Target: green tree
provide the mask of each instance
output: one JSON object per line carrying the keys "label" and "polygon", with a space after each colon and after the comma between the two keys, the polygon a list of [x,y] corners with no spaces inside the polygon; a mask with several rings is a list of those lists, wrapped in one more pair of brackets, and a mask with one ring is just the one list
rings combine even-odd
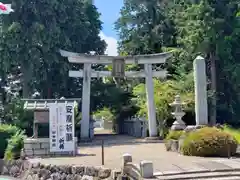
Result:
{"label": "green tree", "polygon": [[[171,113],[172,111],[170,105],[174,100],[174,96],[178,94],[180,95],[182,100],[186,103],[186,110],[189,111],[193,111],[194,107],[194,90],[193,75],[191,72],[190,74],[182,76],[176,80],[170,80],[162,81],[155,79],[154,82],[154,98],[156,106],[157,120],[158,118],[159,123],[161,123],[161,121],[166,120],[170,118],[172,118]],[[134,88],[133,93],[136,96],[131,100],[135,103],[140,107],[140,109],[138,113],[140,116],[147,116],[146,99],[145,84],[140,84]]]}
{"label": "green tree", "polygon": [[[210,114],[210,124],[216,124],[216,110],[219,109],[222,104],[225,104],[224,100],[229,102],[230,106],[234,104],[232,96],[230,100],[226,95],[226,88],[222,86],[222,81],[228,84],[231,84],[231,87],[236,87],[231,78],[233,74],[237,72],[233,67],[240,63],[237,62],[236,50],[233,45],[236,47],[236,39],[239,39],[239,35],[236,33],[236,29],[239,33],[239,23],[236,16],[239,10],[238,7],[238,1],[232,0],[221,1],[213,0],[201,0],[194,3],[185,3],[185,9],[178,13],[175,20],[179,31],[179,44],[182,44],[184,48],[188,50],[189,53],[195,54],[200,53],[206,58],[208,66],[208,73],[210,81],[210,91],[211,95],[210,102],[211,107]],[[225,107],[225,110],[229,111],[231,107]],[[217,101],[221,104],[218,108],[217,106]],[[240,97],[236,98],[238,102]],[[235,96],[237,94],[232,91]],[[230,67],[232,70],[228,71]],[[218,78],[216,75],[217,72]]]}
{"label": "green tree", "polygon": [[[1,43],[2,50],[4,51],[2,58],[4,62],[11,62],[13,65],[21,67],[21,71],[23,75],[23,97],[30,97],[32,89],[36,89],[41,93],[43,97],[63,96],[69,94],[69,87],[76,83],[68,78],[68,69],[72,68],[59,54],[59,48],[81,53],[89,53],[90,51],[94,51],[98,54],[102,54],[105,49],[105,42],[100,39],[99,34],[101,27],[101,23],[96,7],[82,0],[58,1],[55,0],[51,1],[35,1],[24,0],[16,1],[12,0],[12,6],[15,12],[3,18],[3,25],[4,29],[3,36]],[[76,89],[80,85],[74,86]]]}
{"label": "green tree", "polygon": [[[193,70],[192,64],[197,55],[201,55],[205,57],[207,64],[207,71],[209,86],[210,123],[215,125],[216,119],[229,121],[236,121],[233,123],[239,123],[239,106],[240,102],[239,91],[239,65],[239,23],[239,0],[228,0],[224,1],[210,0],[189,0],[149,1],[126,0],[121,11],[121,16],[116,23],[116,27],[120,35],[120,52],[123,51],[129,54],[135,54],[152,53],[164,51],[172,51],[173,55],[171,62],[167,67],[169,72],[169,79],[179,81],[179,77],[184,76]],[[154,31],[154,27],[161,27],[159,31]],[[151,45],[158,41],[157,48]],[[143,93],[145,88],[140,88],[139,91]],[[156,33],[157,37],[151,34],[154,32],[162,32]],[[157,19],[153,14],[158,12]]]}
{"label": "green tree", "polygon": [[120,12],[121,16],[116,23],[116,28],[120,35],[119,48],[120,52],[124,52],[131,55],[142,54],[146,54],[157,53],[162,52],[162,46],[175,46],[175,30],[171,20],[165,15],[164,6],[164,1],[154,0],[149,1],[147,0],[125,0],[122,8]]}

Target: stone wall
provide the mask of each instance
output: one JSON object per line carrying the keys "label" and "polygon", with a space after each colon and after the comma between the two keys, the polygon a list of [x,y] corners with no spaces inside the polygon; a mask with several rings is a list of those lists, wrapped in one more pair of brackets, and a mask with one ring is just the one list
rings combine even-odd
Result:
{"label": "stone wall", "polygon": [[149,161],[142,161],[138,164],[133,163],[132,155],[128,154],[123,154],[123,160],[121,170],[112,170],[108,168],[79,165],[60,165],[42,164],[40,159],[17,160],[8,162],[0,161],[0,174],[5,176],[9,176],[24,180],[128,180],[151,179],[151,180],[155,179],[153,172],[153,163]]}
{"label": "stone wall", "polygon": [[111,179],[111,169],[104,168],[98,167],[82,166],[78,165],[74,166],[66,165],[59,166],[47,164],[41,164],[40,161],[31,162],[30,160],[17,160],[11,162],[3,163],[3,160],[2,163],[1,174],[7,176],[15,177],[20,178],[24,180],[94,180],[107,179]]}
{"label": "stone wall", "polygon": [[113,129],[113,123],[114,122],[110,121],[105,120],[103,124],[104,128],[104,129],[111,130]]}
{"label": "stone wall", "polygon": [[22,155],[26,157],[33,157],[37,156],[40,157],[51,156],[66,155],[75,155],[77,152],[77,137],[75,137],[75,151],[73,152],[55,153],[51,153],[50,150],[50,145],[49,138],[28,138],[24,140],[24,146],[23,150]]}
{"label": "stone wall", "polygon": [[146,120],[142,119],[143,118],[139,118],[131,117],[133,118],[126,119],[124,120],[123,125],[123,133],[128,135],[140,138],[143,138],[147,136],[147,124]]}

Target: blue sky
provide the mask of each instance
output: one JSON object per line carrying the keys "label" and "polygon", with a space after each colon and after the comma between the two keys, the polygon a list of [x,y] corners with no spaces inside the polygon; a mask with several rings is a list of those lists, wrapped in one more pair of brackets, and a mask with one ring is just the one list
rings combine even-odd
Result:
{"label": "blue sky", "polygon": [[98,10],[101,14],[101,20],[103,23],[103,29],[100,35],[102,39],[103,39],[107,42],[108,46],[106,51],[105,53],[109,55],[117,55],[117,39],[118,39],[116,31],[114,29],[114,22],[118,19],[119,15],[119,12],[123,4],[123,0],[94,0],[94,3]]}
{"label": "blue sky", "polygon": [[101,19],[103,22],[103,33],[107,36],[108,36],[112,37],[117,38],[117,35],[114,29],[114,22],[118,19],[119,15],[119,12],[123,4],[123,0],[95,0],[95,4],[98,9],[98,10],[101,14]]}

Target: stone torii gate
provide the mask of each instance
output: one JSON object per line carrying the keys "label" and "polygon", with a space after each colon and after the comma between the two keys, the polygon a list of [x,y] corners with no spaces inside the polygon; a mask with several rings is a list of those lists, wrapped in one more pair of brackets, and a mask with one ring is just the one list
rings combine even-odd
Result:
{"label": "stone torii gate", "polygon": [[[165,63],[168,58],[171,57],[171,53],[162,53],[146,55],[124,56],[117,56],[95,55],[82,54],[61,50],[60,49],[60,53],[63,57],[67,57],[70,63],[84,64],[83,70],[75,71],[69,71],[69,76],[76,78],[83,77],[82,104],[82,109],[81,132],[81,139],[89,139],[89,132],[90,110],[90,94],[91,78],[111,77],[124,77],[139,78],[144,77],[146,81],[146,91],[147,101],[148,115],[149,133],[150,137],[154,137],[158,136],[157,124],[156,119],[156,114],[154,98],[154,90],[153,77],[159,77],[163,78],[167,76],[167,71],[163,70],[159,71],[152,71],[152,64],[161,64]],[[113,64],[113,70],[116,72],[104,71],[96,71],[91,68],[91,64]],[[124,72],[125,64],[144,64],[144,71],[130,71]]]}

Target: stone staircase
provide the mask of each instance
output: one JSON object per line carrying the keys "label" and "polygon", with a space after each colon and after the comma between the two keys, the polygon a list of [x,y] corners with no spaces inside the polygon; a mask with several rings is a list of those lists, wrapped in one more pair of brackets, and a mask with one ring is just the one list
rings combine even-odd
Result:
{"label": "stone staircase", "polygon": [[137,180],[141,179],[145,180],[149,179],[150,180],[206,180],[240,180],[240,160],[235,158],[229,159],[214,159],[206,161],[199,161],[195,163],[197,164],[192,164],[186,168],[185,165],[185,170],[179,167],[178,170],[172,171],[159,171],[154,173],[153,167],[153,163],[150,161],[141,161],[140,164],[134,164],[132,161],[132,156],[129,154],[123,154],[123,165],[122,169],[121,174],[126,175],[133,180]]}
{"label": "stone staircase", "polygon": [[206,171],[192,172],[176,173],[172,173],[160,174],[160,176],[157,172],[155,175],[155,179],[158,180],[197,180],[206,180],[204,179],[211,180],[240,180],[240,169],[236,170],[229,170],[225,169],[227,170]]}

